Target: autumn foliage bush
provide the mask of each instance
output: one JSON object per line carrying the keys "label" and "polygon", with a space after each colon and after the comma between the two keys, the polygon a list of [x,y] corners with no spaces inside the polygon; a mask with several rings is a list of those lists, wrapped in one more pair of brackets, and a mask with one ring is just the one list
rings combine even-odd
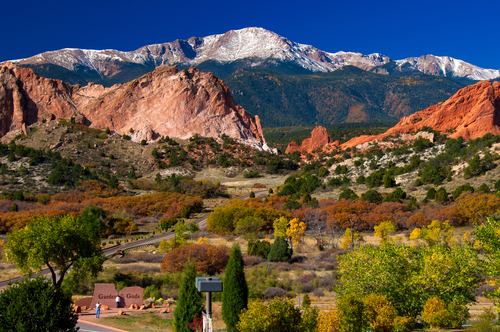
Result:
{"label": "autumn foliage bush", "polygon": [[41,210],[35,210],[15,212],[0,213],[0,233],[4,233],[11,232],[15,228],[22,228],[34,218],[39,217],[51,218],[65,216],[69,212],[62,210],[49,210],[43,209]]}
{"label": "autumn foliage bush", "polygon": [[428,299],[424,307],[422,314],[422,319],[431,326],[431,328],[435,329],[448,327],[451,323],[452,318],[446,307],[445,303],[437,297],[433,297]]}
{"label": "autumn foliage bush", "polygon": [[271,230],[274,220],[283,217],[292,217],[289,213],[273,209],[268,207],[258,199],[250,199],[246,200],[236,200],[229,204],[221,208],[216,208],[214,212],[208,216],[207,221],[208,227],[208,231],[211,232],[222,235],[234,232],[238,221],[247,217],[259,218],[265,221],[266,227],[265,225],[264,230]]}
{"label": "autumn foliage bush", "polygon": [[239,331],[248,331],[271,332],[281,331],[282,332],[305,332],[310,329],[306,329],[300,309],[295,307],[292,301],[285,298],[280,298],[278,297],[270,301],[269,305],[267,306],[260,302],[255,302],[249,305],[248,309],[243,310],[240,316],[240,321],[237,326]]}
{"label": "autumn foliage bush", "polygon": [[218,273],[224,270],[229,259],[229,247],[222,245],[218,246],[209,244],[194,244],[190,245],[185,245],[175,249],[166,255],[161,264],[161,271],[176,272],[183,271],[185,265],[188,258],[195,262],[197,271],[199,272],[213,275],[213,274]]}

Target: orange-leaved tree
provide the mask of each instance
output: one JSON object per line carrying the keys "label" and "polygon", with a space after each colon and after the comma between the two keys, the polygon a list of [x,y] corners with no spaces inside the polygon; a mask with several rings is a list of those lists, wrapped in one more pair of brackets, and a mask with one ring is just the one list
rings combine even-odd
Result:
{"label": "orange-leaved tree", "polygon": [[169,272],[176,272],[183,271],[187,260],[190,259],[195,262],[197,271],[208,274],[212,274],[222,272],[225,268],[229,259],[229,247],[222,245],[218,246],[209,244],[193,244],[191,245],[187,245],[181,246],[173,250],[164,257],[161,266],[161,270]]}

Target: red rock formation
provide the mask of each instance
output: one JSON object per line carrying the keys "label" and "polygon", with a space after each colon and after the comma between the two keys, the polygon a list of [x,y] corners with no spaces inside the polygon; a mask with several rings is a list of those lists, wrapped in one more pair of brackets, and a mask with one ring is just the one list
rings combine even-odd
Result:
{"label": "red rock formation", "polygon": [[289,144],[285,152],[286,154],[296,152],[294,151],[299,151],[302,153],[309,153],[318,148],[322,148],[331,142],[331,140],[327,132],[326,128],[318,126],[311,132],[311,138],[308,138],[303,141],[301,146],[299,147],[297,143],[293,142],[289,143]]}
{"label": "red rock formation", "polygon": [[341,145],[342,149],[359,145],[368,142],[376,140],[381,140],[385,137],[418,130],[424,127],[429,127],[442,132],[450,132],[449,137],[454,138],[461,136],[466,140],[478,138],[484,136],[484,134],[489,133],[496,135],[500,135],[500,82],[482,81],[470,86],[468,86],[460,90],[446,101],[430,107],[407,117],[403,117],[397,125],[380,135],[356,137]]}
{"label": "red rock formation", "polygon": [[79,122],[88,122],[89,126],[103,129],[107,127],[120,134],[129,133],[130,128],[145,135],[135,135],[132,139],[139,140],[166,135],[171,137],[188,138],[196,134],[211,137],[218,137],[223,134],[242,140],[251,145],[262,146],[265,142],[259,118],[251,116],[241,107],[237,105],[225,84],[211,73],[205,73],[192,68],[185,72],[178,72],[177,67],[163,66],[131,82],[124,84],[118,84],[108,88],[92,83],[84,87],[70,85],[57,80],[43,78],[34,73],[31,69],[18,67],[10,63],[4,63],[0,68],[0,137],[12,130],[20,129],[23,123],[31,124],[42,118],[68,118],[72,116],[78,117]]}

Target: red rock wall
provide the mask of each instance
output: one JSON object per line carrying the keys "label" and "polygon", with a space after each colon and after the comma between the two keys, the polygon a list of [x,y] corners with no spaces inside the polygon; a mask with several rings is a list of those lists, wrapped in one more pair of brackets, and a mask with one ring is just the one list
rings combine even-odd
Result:
{"label": "red rock wall", "polygon": [[209,137],[218,137],[223,133],[231,137],[243,140],[250,144],[262,145],[265,141],[259,118],[251,116],[241,107],[237,105],[225,84],[211,73],[206,73],[190,68],[188,73],[180,72],[174,67],[163,66],[131,82],[106,88],[92,83],[85,87],[73,86],[58,80],[41,78],[30,69],[18,67],[6,62],[0,68],[0,137],[12,130],[21,128],[22,123],[32,124],[49,112],[57,118],[68,118],[82,113],[90,122],[90,126],[103,129],[107,127],[120,134],[129,133],[130,128],[139,131],[146,128],[156,136],[167,135],[171,137],[187,138],[197,134]]}
{"label": "red rock wall", "polygon": [[343,149],[372,141],[376,139],[380,141],[385,137],[418,130],[424,127],[429,127],[442,132],[450,131],[449,137],[456,138],[462,136],[465,140],[478,138],[483,136],[487,133],[491,133],[495,135],[500,135],[500,82],[482,81],[464,88],[460,90],[446,101],[430,107],[407,117],[403,117],[397,125],[390,129],[385,133],[373,136],[361,136],[352,139],[341,146]]}
{"label": "red rock wall", "polygon": [[320,126],[316,126],[318,127],[314,128],[311,134],[311,138],[308,138],[303,141],[301,146],[299,147],[297,143],[291,142],[288,146],[285,152],[286,154],[296,152],[294,151],[299,151],[302,153],[310,153],[314,150],[318,148],[322,148],[332,142],[327,132],[326,128]]}

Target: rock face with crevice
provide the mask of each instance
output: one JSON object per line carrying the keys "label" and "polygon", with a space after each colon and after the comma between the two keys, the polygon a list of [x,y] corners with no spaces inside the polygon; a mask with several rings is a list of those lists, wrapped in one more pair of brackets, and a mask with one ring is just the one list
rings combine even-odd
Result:
{"label": "rock face with crevice", "polygon": [[103,129],[107,128],[120,134],[136,133],[131,137],[137,141],[154,139],[163,136],[167,136],[185,139],[197,134],[208,137],[218,137],[223,134],[240,140],[249,145],[262,148],[267,147],[258,116],[252,116],[235,102],[223,82],[211,73],[200,72],[194,68],[179,72],[177,67],[160,66],[153,71],[129,83],[115,85],[108,88],[91,83],[84,87],[68,84],[58,80],[43,78],[34,73],[31,69],[18,67],[10,63],[4,63],[0,68],[0,137],[11,131],[20,129],[24,124],[29,125],[43,118],[68,118],[73,117],[91,127]]}

